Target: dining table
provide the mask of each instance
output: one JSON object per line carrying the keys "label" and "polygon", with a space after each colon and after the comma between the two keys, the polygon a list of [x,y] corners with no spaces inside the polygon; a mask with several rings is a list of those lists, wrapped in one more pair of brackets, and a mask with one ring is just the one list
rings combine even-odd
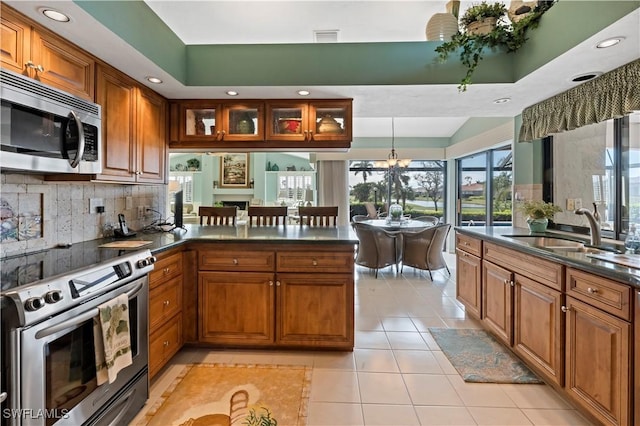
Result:
{"label": "dining table", "polygon": [[368,219],[360,222],[368,225],[383,229],[389,231],[416,231],[433,226],[431,223],[426,222],[417,220],[409,219],[404,220],[400,221],[388,221],[385,219]]}

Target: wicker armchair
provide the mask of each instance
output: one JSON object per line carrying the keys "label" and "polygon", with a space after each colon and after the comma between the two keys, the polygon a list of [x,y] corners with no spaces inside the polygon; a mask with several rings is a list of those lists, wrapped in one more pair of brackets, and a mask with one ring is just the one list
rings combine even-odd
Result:
{"label": "wicker armchair", "polygon": [[427,270],[432,280],[432,271],[446,268],[447,272],[451,274],[444,258],[443,251],[447,236],[451,228],[451,224],[441,224],[429,227],[417,232],[407,232],[403,234],[403,247],[402,270],[405,266],[410,266],[418,269]]}
{"label": "wicker armchair", "polygon": [[389,266],[395,265],[397,274],[398,270],[398,264],[402,258],[399,248],[400,234],[391,232],[360,222],[353,222],[352,225],[359,241],[355,264],[367,267],[371,269],[375,269],[375,277],[377,278],[379,269]]}

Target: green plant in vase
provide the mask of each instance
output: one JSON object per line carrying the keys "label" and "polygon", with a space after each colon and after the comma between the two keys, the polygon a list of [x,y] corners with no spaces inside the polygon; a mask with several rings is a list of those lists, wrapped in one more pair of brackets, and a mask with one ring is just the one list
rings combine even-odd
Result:
{"label": "green plant in vase", "polygon": [[555,1],[539,1],[533,10],[525,17],[514,22],[506,22],[507,9],[501,1],[491,4],[485,2],[472,6],[464,13],[459,22],[464,27],[465,31],[456,33],[451,40],[440,44],[435,50],[438,54],[439,62],[445,62],[451,54],[457,53],[461,62],[468,70],[457,88],[461,91],[466,91],[468,85],[472,83],[472,77],[479,63],[483,58],[486,51],[500,49],[507,52],[514,52],[520,49],[527,40],[527,30],[538,27],[541,16],[553,5]]}
{"label": "green plant in vase", "polygon": [[541,200],[527,200],[518,208],[527,218],[526,220],[531,232],[545,232],[547,228],[549,219],[553,219],[555,214],[563,211],[560,207],[549,202],[545,202]]}

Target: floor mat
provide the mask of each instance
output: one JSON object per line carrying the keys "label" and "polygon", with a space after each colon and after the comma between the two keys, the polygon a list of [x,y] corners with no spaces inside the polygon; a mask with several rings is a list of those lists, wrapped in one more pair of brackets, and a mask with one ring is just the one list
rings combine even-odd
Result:
{"label": "floor mat", "polygon": [[138,425],[191,426],[290,425],[294,426],[306,425],[306,420],[312,368],[303,366],[214,364],[195,364],[187,366]]}
{"label": "floor mat", "polygon": [[484,330],[474,329],[429,328],[429,331],[448,359],[466,382],[489,383],[524,383],[528,384],[543,383],[531,370],[510,351]]}

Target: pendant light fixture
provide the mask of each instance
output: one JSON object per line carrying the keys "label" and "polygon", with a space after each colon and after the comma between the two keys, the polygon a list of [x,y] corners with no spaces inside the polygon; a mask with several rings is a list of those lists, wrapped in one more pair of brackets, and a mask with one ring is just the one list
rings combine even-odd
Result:
{"label": "pendant light fixture", "polygon": [[410,159],[399,159],[395,147],[395,132],[394,119],[392,116],[391,123],[391,129],[392,133],[391,142],[391,152],[389,153],[386,161],[375,161],[375,167],[384,167],[388,168],[387,197],[387,205],[390,206],[392,194],[392,187],[399,169],[404,168],[409,166],[412,160]]}

